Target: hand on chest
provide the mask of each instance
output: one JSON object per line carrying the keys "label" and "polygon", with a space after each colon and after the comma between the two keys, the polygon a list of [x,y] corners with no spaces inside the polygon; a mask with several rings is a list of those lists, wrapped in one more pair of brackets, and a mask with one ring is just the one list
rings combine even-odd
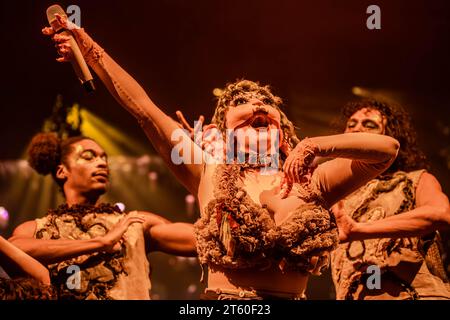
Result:
{"label": "hand on chest", "polygon": [[276,224],[278,225],[288,218],[290,214],[304,202],[297,197],[293,191],[290,196],[284,199],[281,198],[280,188],[281,176],[280,174],[272,175],[263,175],[256,173],[248,173],[242,179],[243,183],[243,187],[252,200],[256,203],[267,208],[272,214]]}

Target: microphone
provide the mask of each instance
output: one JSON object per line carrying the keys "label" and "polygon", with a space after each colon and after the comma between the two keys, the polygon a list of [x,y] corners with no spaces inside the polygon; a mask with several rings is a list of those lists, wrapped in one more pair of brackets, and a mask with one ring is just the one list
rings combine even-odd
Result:
{"label": "microphone", "polygon": [[58,5],[53,5],[48,7],[46,12],[48,21],[50,25],[56,33],[61,33],[62,35],[70,37],[69,42],[72,50],[73,56],[71,62],[73,68],[78,78],[87,92],[92,92],[96,90],[94,85],[93,78],[76,41],[72,34],[70,30],[64,30],[62,26],[58,22],[56,18],[55,14],[58,14],[67,18],[65,11]]}

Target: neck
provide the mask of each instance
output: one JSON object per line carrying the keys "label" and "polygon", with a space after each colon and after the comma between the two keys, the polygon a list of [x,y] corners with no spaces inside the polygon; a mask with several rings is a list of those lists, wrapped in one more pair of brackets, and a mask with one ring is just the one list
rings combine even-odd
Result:
{"label": "neck", "polygon": [[241,165],[242,169],[254,169],[264,174],[272,174],[277,173],[280,169],[281,163],[281,159],[279,154],[253,153],[241,153],[234,161],[236,163]]}
{"label": "neck", "polygon": [[99,195],[95,195],[81,194],[73,190],[65,190],[66,203],[70,206],[74,205],[78,205],[82,204],[87,205],[96,205],[99,199]]}

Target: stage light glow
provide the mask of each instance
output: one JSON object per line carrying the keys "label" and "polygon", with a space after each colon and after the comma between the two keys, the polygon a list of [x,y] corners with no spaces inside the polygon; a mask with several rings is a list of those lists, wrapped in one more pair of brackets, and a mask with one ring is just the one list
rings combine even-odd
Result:
{"label": "stage light glow", "polygon": [[357,96],[365,96],[366,90],[363,89],[363,88],[356,86],[355,85],[352,89],[352,93]]}
{"label": "stage light glow", "polygon": [[223,92],[223,90],[219,88],[214,88],[213,91],[213,95],[217,97],[221,96]]}
{"label": "stage light glow", "polygon": [[188,204],[194,204],[195,202],[195,198],[192,194],[188,194],[187,196],[186,194],[185,201]]}
{"label": "stage light glow", "polygon": [[188,217],[192,217],[194,213],[195,209],[195,197],[191,194],[189,194],[185,196],[186,209],[186,213]]}
{"label": "stage light glow", "polygon": [[152,171],[148,173],[148,177],[150,181],[156,181],[158,178],[158,173],[154,171]]}
{"label": "stage light glow", "polygon": [[122,170],[125,172],[130,172],[132,169],[132,165],[130,163],[126,163],[122,166]]}
{"label": "stage light glow", "polygon": [[151,159],[149,155],[144,155],[136,159],[136,164],[139,166],[147,166],[151,163]]}
{"label": "stage light glow", "polygon": [[80,112],[83,120],[81,127],[83,134],[96,140],[105,150],[109,156],[120,155],[132,153],[137,154],[144,154],[149,151],[142,145],[133,139],[124,134],[123,130],[119,130],[113,126],[89,111],[82,108]]}
{"label": "stage light glow", "polygon": [[126,207],[124,203],[118,202],[119,203],[115,203],[115,207],[116,205],[123,213]]}
{"label": "stage light glow", "polygon": [[2,228],[2,229],[7,227],[9,220],[9,214],[7,210],[3,207],[0,207],[0,228]]}
{"label": "stage light glow", "polygon": [[193,284],[190,284],[187,289],[187,292],[190,294],[192,294],[196,292],[197,290],[197,285]]}

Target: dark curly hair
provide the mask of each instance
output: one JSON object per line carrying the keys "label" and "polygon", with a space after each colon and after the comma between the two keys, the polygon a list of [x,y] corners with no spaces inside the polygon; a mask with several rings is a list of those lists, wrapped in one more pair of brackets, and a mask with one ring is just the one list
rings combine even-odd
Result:
{"label": "dark curly hair", "polygon": [[93,139],[82,136],[71,137],[63,140],[59,139],[55,133],[37,133],[32,139],[28,148],[28,161],[30,166],[38,173],[44,175],[51,174],[53,178],[61,189],[65,181],[56,177],[56,173],[59,165],[63,164],[67,165],[67,157],[73,150],[73,144],[86,139],[91,140]]}
{"label": "dark curly hair", "polygon": [[343,108],[341,114],[341,119],[337,121],[337,128],[340,132],[344,131],[348,119],[356,112],[364,108],[373,109],[379,111],[387,120],[385,130],[385,134],[398,140],[400,144],[400,149],[396,159],[386,172],[391,173],[402,170],[406,172],[421,169],[430,169],[425,154],[418,148],[417,141],[417,137],[410,115],[400,105],[372,99],[363,99],[361,100],[353,101],[346,104]]}
{"label": "dark curly hair", "polygon": [[280,125],[287,143],[289,144],[290,148],[294,148],[300,140],[297,136],[293,125],[281,108],[283,102],[281,98],[273,94],[269,85],[262,86],[259,82],[254,82],[249,80],[241,79],[234,82],[226,84],[226,85],[218,99],[215,111],[211,123],[217,125],[218,129],[224,134],[226,130],[225,117],[226,111],[235,96],[243,92],[255,92],[271,98],[273,101],[273,105],[280,113],[281,117],[281,121]]}
{"label": "dark curly hair", "polygon": [[52,286],[45,285],[41,283],[37,280],[32,278],[26,278],[10,279],[0,278],[0,300],[57,300],[57,294],[55,288]]}

